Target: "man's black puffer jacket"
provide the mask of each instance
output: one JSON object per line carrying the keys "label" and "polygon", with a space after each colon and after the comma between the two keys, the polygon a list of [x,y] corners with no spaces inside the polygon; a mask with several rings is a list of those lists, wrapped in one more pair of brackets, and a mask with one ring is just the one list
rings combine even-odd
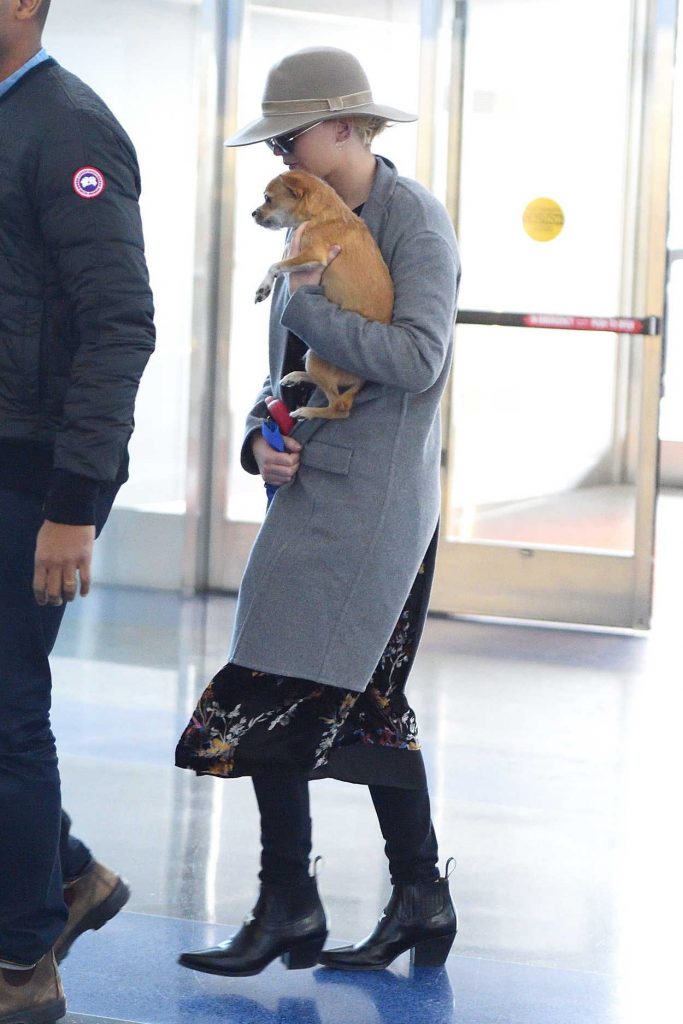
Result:
{"label": "man's black puffer jacket", "polygon": [[153,306],[145,259],[139,210],[140,178],[134,146],[109,109],[90,88],[50,59],[32,69],[0,99],[0,485],[27,489],[49,462],[44,481],[47,517],[59,522],[94,522],[94,501],[100,488],[118,484],[126,477],[127,445],[133,426],[134,402],[140,378],[154,345]]}

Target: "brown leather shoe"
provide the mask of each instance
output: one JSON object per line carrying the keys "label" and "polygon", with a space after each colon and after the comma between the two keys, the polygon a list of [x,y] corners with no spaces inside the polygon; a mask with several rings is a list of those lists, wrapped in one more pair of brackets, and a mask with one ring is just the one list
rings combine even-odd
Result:
{"label": "brown leather shoe", "polygon": [[49,951],[33,969],[28,971],[10,970],[0,970],[0,1024],[49,1024],[62,1018],[66,1012],[66,1004],[63,990],[53,953]]}
{"label": "brown leather shoe", "polygon": [[73,942],[86,930],[98,930],[118,913],[128,901],[131,891],[123,879],[98,862],[94,861],[86,873],[66,887],[64,894],[69,911],[67,923],[64,930],[55,943],[54,952],[58,964],[67,956]]}

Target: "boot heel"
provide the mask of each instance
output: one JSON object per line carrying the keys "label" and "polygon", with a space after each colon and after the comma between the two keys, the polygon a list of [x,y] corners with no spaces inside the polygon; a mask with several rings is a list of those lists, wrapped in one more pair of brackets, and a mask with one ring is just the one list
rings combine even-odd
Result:
{"label": "boot heel", "polygon": [[446,961],[455,939],[455,933],[446,936],[425,940],[418,943],[411,949],[411,963],[418,967],[435,967],[442,966]]}
{"label": "boot heel", "polygon": [[320,954],[324,945],[326,939],[326,935],[317,938],[308,940],[298,944],[294,947],[281,955],[281,960],[287,970],[293,970],[310,968],[317,966]]}

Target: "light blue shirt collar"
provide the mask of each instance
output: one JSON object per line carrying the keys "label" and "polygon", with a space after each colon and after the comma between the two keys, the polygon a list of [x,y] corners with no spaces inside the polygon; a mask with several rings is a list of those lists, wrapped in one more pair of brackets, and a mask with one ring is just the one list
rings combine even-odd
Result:
{"label": "light blue shirt collar", "polygon": [[48,59],[49,55],[44,48],[42,48],[20,68],[7,78],[0,82],[0,97],[10,90],[26,73],[36,66]]}

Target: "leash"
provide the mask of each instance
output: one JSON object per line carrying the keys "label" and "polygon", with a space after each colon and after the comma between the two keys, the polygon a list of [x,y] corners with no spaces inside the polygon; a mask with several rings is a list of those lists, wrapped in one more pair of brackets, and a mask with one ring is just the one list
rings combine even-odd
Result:
{"label": "leash", "polygon": [[[286,448],[283,437],[290,434],[298,422],[290,416],[286,404],[281,400],[271,396],[265,399],[269,415],[262,423],[261,428],[262,435],[272,449],[281,452],[285,452]],[[279,486],[265,483],[267,499],[268,508]]]}

